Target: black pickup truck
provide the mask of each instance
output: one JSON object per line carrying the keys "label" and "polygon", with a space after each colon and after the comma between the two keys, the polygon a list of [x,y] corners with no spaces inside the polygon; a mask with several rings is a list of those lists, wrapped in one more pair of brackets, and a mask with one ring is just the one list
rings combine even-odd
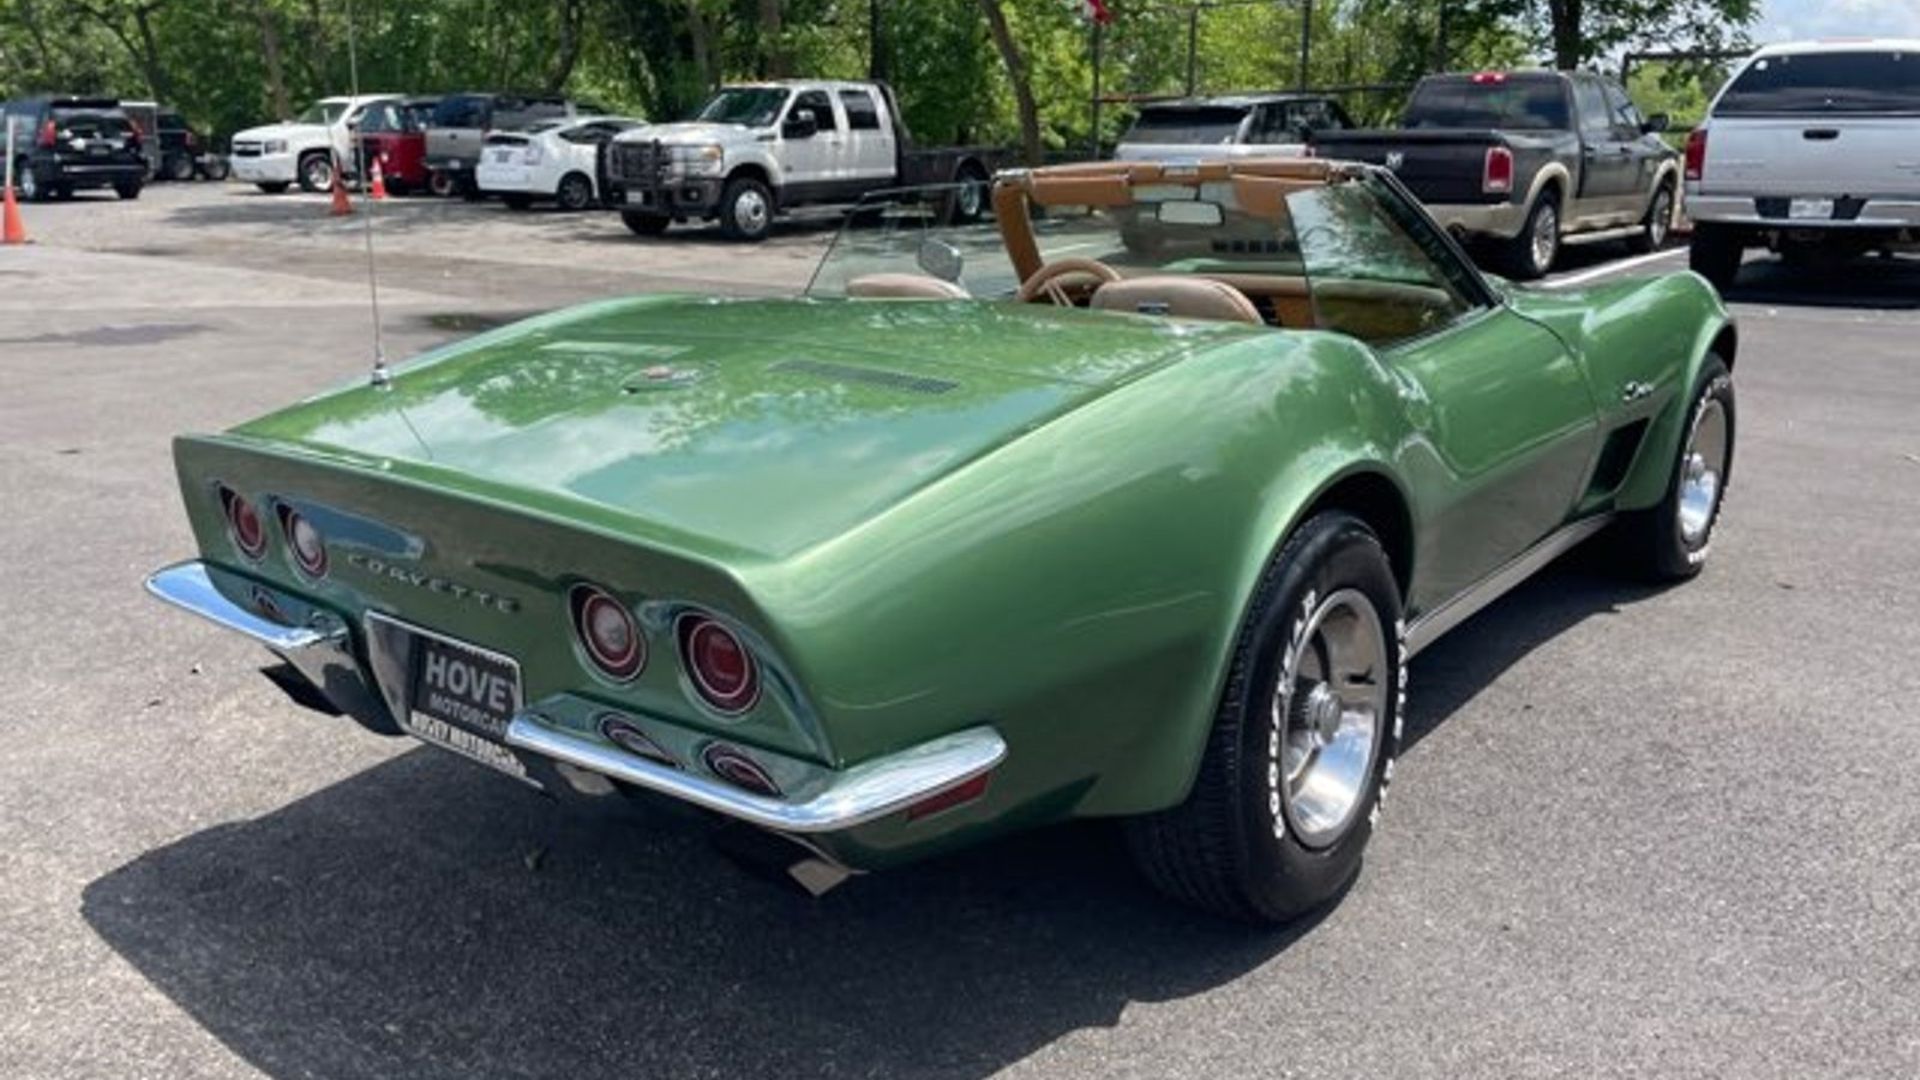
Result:
{"label": "black pickup truck", "polygon": [[1561,246],[1622,238],[1637,251],[1649,251],[1664,243],[1673,218],[1680,185],[1679,155],[1656,134],[1668,126],[1664,114],[1643,118],[1619,84],[1589,72],[1489,72],[1428,76],[1416,85],[1398,129],[1315,132],[1313,146],[1319,156],[1381,164],[1394,171],[1441,223],[1464,239],[1491,243],[1501,268],[1515,279],[1536,279],[1550,270]]}

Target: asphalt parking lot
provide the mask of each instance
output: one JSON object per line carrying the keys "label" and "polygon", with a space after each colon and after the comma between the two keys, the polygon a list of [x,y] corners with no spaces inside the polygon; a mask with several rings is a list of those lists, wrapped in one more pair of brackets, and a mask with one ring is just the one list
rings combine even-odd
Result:
{"label": "asphalt parking lot", "polygon": [[[143,574],[190,551],[167,450],[174,432],[220,428],[360,374],[370,358],[362,219],[328,219],[321,198],[261,196],[239,185],[153,186],[137,204],[97,198],[26,208],[35,246],[0,249],[0,645],[13,687],[0,763],[0,1077],[970,1076],[975,1077],[1914,1077],[1920,1068],[1920,634],[1920,264],[1875,260],[1811,281],[1756,255],[1730,298],[1741,321],[1738,460],[1712,563],[1700,580],[1665,592],[1619,582],[1581,551],[1474,619],[1412,664],[1409,742],[1364,873],[1340,904],[1313,924],[1255,933],[1160,902],[1137,881],[1106,828],[1063,828],[802,898],[746,874],[715,853],[698,823],[625,805],[562,808],[453,757],[298,710],[258,675],[266,656],[143,597]],[[704,235],[641,242],[613,219],[405,200],[382,205],[380,259],[388,350],[396,358],[506,318],[585,298],[651,289],[794,291],[832,235],[828,218],[799,222],[752,249]],[[1685,265],[1672,253],[1618,272],[1656,272]],[[1613,272],[1591,251],[1563,277]]]}

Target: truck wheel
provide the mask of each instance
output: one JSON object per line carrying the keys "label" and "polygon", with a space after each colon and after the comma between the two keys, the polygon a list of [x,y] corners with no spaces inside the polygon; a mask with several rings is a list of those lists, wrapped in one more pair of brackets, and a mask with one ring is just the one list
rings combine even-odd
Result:
{"label": "truck wheel", "polygon": [[335,172],[330,156],[324,152],[311,152],[298,159],[297,176],[300,187],[309,193],[321,193],[330,190],[334,182]]}
{"label": "truck wheel", "polygon": [[167,179],[176,182],[185,182],[193,179],[195,169],[192,158],[184,154],[176,154],[167,158],[165,166],[165,172]]}
{"label": "truck wheel", "polygon": [[117,183],[113,185],[116,194],[122,200],[135,200],[139,198],[143,187],[142,183],[135,181]]}
{"label": "truck wheel", "polygon": [[985,213],[989,199],[987,175],[979,166],[970,161],[959,167],[956,173],[957,188],[953,193],[947,218],[951,224],[971,224],[978,221]]}
{"label": "truck wheel", "polygon": [[230,176],[230,164],[223,156],[211,155],[202,160],[198,166],[201,174],[209,181],[224,181]]}
{"label": "truck wheel", "polygon": [[47,199],[47,191],[40,183],[24,157],[15,162],[14,180],[19,198],[28,202],[39,202]]}
{"label": "truck wheel", "polygon": [[632,211],[623,211],[621,215],[623,222],[630,231],[637,235],[645,237],[657,237],[664,234],[673,222],[669,216]]}
{"label": "truck wheel", "polygon": [[1550,271],[1558,253],[1560,242],[1559,198],[1556,192],[1549,187],[1540,197],[1528,215],[1520,233],[1508,242],[1505,261],[1514,280],[1525,281],[1538,279]]}
{"label": "truck wheel", "polygon": [[1690,242],[1689,255],[1689,268],[1704,277],[1722,292],[1734,283],[1744,257],[1745,238],[1738,230],[1705,223],[1697,223]]}
{"label": "truck wheel", "polygon": [[740,176],[729,181],[723,191],[719,206],[719,219],[723,234],[731,239],[754,242],[765,240],[770,231],[774,205],[770,191],[764,183],[754,177]]}
{"label": "truck wheel", "polygon": [[1663,500],[1656,507],[1627,515],[1620,523],[1626,542],[1621,548],[1634,559],[1633,571],[1654,581],[1676,582],[1698,575],[1708,557],[1713,533],[1723,502],[1733,456],[1735,428],[1735,399],[1731,377],[1722,359],[1710,353],[1705,360],[1690,404],[1680,446]]}
{"label": "truck wheel", "polygon": [[584,174],[576,172],[568,174],[561,179],[556,192],[556,199],[559,209],[568,212],[577,212],[585,210],[593,204],[594,192],[592,181]]}
{"label": "truck wheel", "polygon": [[1401,733],[1404,680],[1400,595],[1388,558],[1372,529],[1354,515],[1329,511],[1312,517],[1290,537],[1262,576],[1238,639],[1231,672],[1190,793],[1178,807],[1126,821],[1128,842],[1137,864],[1154,886],[1176,899],[1235,919],[1284,922],[1336,897],[1353,878],[1381,807]]}
{"label": "truck wheel", "polygon": [[1674,198],[1672,184],[1663,182],[1655,192],[1647,214],[1642,223],[1642,232],[1628,239],[1626,245],[1631,253],[1646,254],[1660,249],[1668,238],[1674,214]]}
{"label": "truck wheel", "polygon": [[445,198],[453,194],[455,185],[452,177],[444,170],[435,169],[430,172],[427,184],[427,188],[430,194],[436,197]]}
{"label": "truck wheel", "polygon": [[264,193],[271,195],[277,195],[285,193],[290,186],[288,182],[258,182],[255,186]]}

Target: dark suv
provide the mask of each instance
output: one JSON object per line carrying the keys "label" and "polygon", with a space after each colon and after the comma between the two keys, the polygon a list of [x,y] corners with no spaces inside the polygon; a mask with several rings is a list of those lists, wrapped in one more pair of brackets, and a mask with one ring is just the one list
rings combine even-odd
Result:
{"label": "dark suv", "polygon": [[[42,97],[10,101],[0,106],[0,116],[13,131],[15,183],[19,194],[30,202],[68,196],[78,188],[112,187],[123,200],[139,197],[147,170],[142,133],[113,99]],[[4,146],[5,128],[0,128],[0,146]]]}

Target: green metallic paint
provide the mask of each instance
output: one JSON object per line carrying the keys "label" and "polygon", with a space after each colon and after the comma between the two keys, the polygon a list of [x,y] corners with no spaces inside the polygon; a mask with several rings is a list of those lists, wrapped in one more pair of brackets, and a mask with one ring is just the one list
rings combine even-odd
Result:
{"label": "green metallic paint", "polygon": [[[1178,802],[1192,780],[1245,605],[1264,566],[1303,513],[1343,478],[1372,473],[1404,495],[1414,534],[1408,612],[1428,611],[1570,517],[1600,440],[1621,418],[1607,380],[1653,377],[1658,422],[1620,498],[1658,499],[1643,489],[1672,462],[1673,404],[1725,317],[1712,293],[1684,275],[1564,295],[1510,289],[1511,302],[1430,337],[1377,353],[1347,336],[1010,305],[923,302],[646,300],[608,303],[495,332],[404,367],[389,388],[347,387],[217,437],[180,439],[175,457],[203,557],[308,595],[353,624],[374,608],[518,657],[530,702],[567,694],[821,766],[841,767],[983,722],[995,725],[1011,748],[984,799],[923,821],[888,818],[822,841],[856,865],[882,865],[1013,827],[1070,816],[1138,813]],[[408,567],[518,600],[511,615],[377,573],[343,556],[325,583],[301,582],[276,546],[260,566],[248,566],[227,539],[212,485],[218,480],[257,498],[292,497],[378,522],[363,547],[415,543]],[[770,690],[744,718],[705,713],[684,686],[666,624],[688,603],[732,619],[770,666]],[[585,673],[569,635],[563,593],[583,577],[614,589],[638,611],[654,655],[635,684],[612,687]],[[696,377],[664,387],[645,370],[661,363]]]}

